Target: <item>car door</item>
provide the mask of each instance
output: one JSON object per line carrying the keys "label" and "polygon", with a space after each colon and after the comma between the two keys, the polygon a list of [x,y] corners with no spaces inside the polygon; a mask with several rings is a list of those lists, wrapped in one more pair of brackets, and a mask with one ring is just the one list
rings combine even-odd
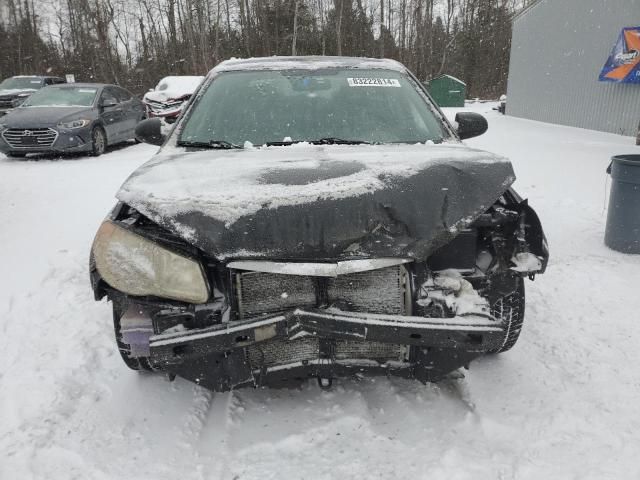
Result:
{"label": "car door", "polygon": [[121,102],[123,114],[122,136],[123,140],[135,138],[135,128],[140,120],[141,120],[144,113],[144,108],[136,108],[140,102],[136,101],[131,93],[124,89],[119,87],[114,87],[117,95]]}
{"label": "car door", "polygon": [[100,116],[108,138],[108,143],[111,144],[122,141],[123,129],[123,119],[124,115],[121,103],[115,93],[113,89],[109,87],[104,87],[99,102]]}

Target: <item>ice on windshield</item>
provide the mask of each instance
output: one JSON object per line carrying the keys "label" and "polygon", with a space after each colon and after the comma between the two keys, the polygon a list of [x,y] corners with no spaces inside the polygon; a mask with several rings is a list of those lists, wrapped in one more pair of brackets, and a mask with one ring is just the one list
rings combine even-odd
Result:
{"label": "ice on windshield", "polygon": [[97,92],[97,88],[75,87],[65,87],[61,88],[49,88],[43,89],[31,96],[23,105],[23,107],[55,106],[66,107],[76,106],[89,107],[93,105]]}
{"label": "ice on windshield", "polygon": [[328,138],[375,143],[412,143],[442,140],[447,135],[442,124],[412,81],[404,74],[395,70],[334,68],[321,70],[249,71],[221,73],[210,85],[196,104],[186,122],[180,141],[185,142],[200,142],[223,141],[241,145],[248,141],[255,145],[281,141],[284,137],[295,141],[311,141]]}

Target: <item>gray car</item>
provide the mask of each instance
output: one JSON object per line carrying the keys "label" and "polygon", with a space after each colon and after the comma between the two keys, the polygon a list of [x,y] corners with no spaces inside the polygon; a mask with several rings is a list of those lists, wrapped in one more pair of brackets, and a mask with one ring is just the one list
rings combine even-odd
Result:
{"label": "gray car", "polygon": [[57,153],[90,152],[96,156],[101,155],[108,145],[120,143],[135,138],[134,130],[138,122],[145,117],[145,106],[127,90],[114,85],[73,83],[46,87],[33,94],[23,104],[0,119],[0,151],[8,156],[22,157],[30,153]]}
{"label": "gray car", "polygon": [[6,79],[0,83],[0,117],[22,104],[25,100],[35,92],[40,89],[47,86],[66,83],[66,81],[60,77],[42,76],[16,76]]}

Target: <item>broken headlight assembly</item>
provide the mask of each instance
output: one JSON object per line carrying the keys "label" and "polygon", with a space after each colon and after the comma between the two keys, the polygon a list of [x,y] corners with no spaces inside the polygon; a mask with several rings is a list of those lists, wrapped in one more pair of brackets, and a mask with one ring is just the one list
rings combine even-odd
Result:
{"label": "broken headlight assembly", "polygon": [[206,303],[209,297],[209,287],[200,263],[190,258],[175,253],[144,237],[119,226],[111,221],[105,221],[98,230],[92,249],[96,267],[103,280],[112,287],[124,293],[135,296],[154,296],[197,304]]}

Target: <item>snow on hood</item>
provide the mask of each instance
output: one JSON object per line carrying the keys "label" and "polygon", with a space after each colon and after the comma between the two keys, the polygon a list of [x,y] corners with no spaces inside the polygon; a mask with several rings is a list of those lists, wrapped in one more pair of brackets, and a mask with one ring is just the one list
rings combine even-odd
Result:
{"label": "snow on hood", "polygon": [[290,146],[185,152],[183,148],[166,147],[156,157],[133,173],[117,193],[118,198],[153,220],[218,258],[263,257],[267,251],[272,258],[338,258],[342,252],[365,252],[366,256],[424,256],[456,235],[459,227],[468,224],[487,209],[514,181],[513,169],[507,159],[458,144],[433,145],[325,146],[300,144]]}
{"label": "snow on hood", "polygon": [[[164,102],[170,99],[177,99],[194,93],[204,78],[203,76],[172,76],[170,77],[166,77],[161,80],[155,90],[144,95],[144,99],[148,100]],[[166,89],[160,90],[160,87],[165,84],[168,85]]]}
{"label": "snow on hood", "polygon": [[[411,176],[428,165],[442,162],[471,160],[486,163],[509,162],[504,158],[457,144],[434,145],[324,146],[297,144],[292,146],[251,148],[243,150],[202,151],[180,155],[175,148],[159,155],[132,174],[123,185],[117,195],[119,199],[133,206],[143,206],[150,201],[166,215],[173,216],[183,213],[196,211],[230,225],[242,217],[253,214],[268,205],[272,209],[284,206],[311,203],[321,199],[337,199],[362,195],[385,187],[391,178]],[[279,177],[274,183],[270,180],[275,176]]]}

